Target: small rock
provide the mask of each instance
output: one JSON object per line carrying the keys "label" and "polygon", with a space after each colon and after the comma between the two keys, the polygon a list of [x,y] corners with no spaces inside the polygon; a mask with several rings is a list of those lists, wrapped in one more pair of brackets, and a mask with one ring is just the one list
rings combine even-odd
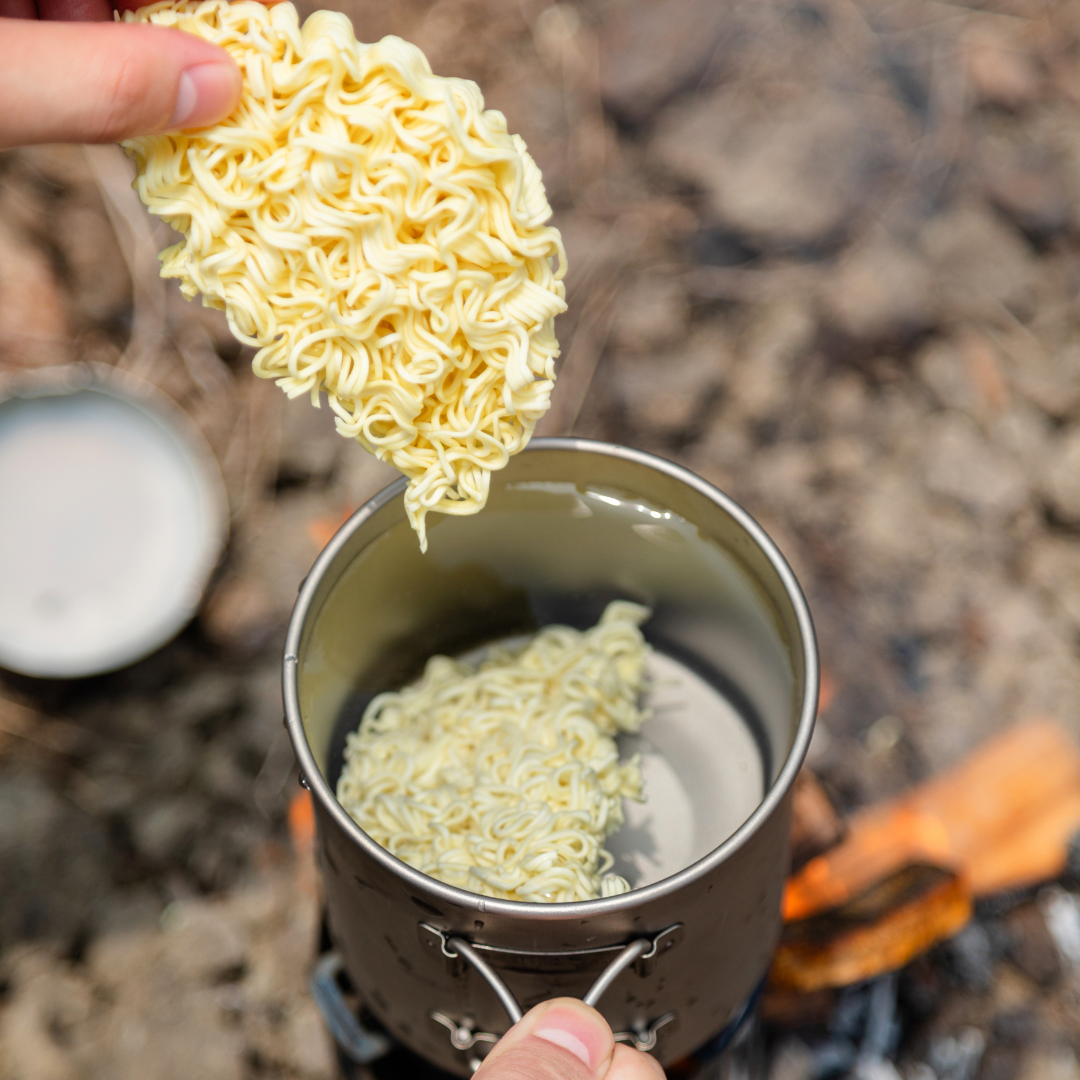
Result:
{"label": "small rock", "polygon": [[[311,486],[285,488],[272,502],[264,503],[247,515],[242,526],[234,533],[233,553],[237,575],[258,580],[265,586],[273,604],[278,626],[287,622],[297,597],[298,590],[311,568],[312,562],[326,541],[309,526],[329,519],[343,522],[345,516],[340,494],[343,484],[336,482],[333,488],[316,490]],[[385,475],[384,467],[358,446],[345,455],[347,460],[360,463],[368,480]],[[380,467],[370,471],[369,462],[373,462]],[[400,478],[400,473],[392,469],[394,478]]]}
{"label": "small rock", "polygon": [[711,327],[706,327],[696,333],[684,344],[665,353],[642,356],[618,356],[613,389],[625,408],[628,421],[633,429],[667,436],[688,431],[714,399],[725,378],[732,360],[731,345],[726,335]]}
{"label": "small rock", "polygon": [[5,956],[6,982],[5,1006],[0,1011],[0,1076],[14,1080],[77,1080],[83,1074],[66,1049],[91,1015],[93,1004],[90,988],[48,949],[23,947]]}
{"label": "small rock", "polygon": [[275,655],[272,662],[260,666],[250,673],[246,681],[246,706],[238,724],[234,738],[243,749],[258,758],[265,756],[273,743],[283,731],[282,722],[283,710],[280,663]]}
{"label": "small rock", "polygon": [[255,578],[235,575],[225,578],[215,586],[200,611],[200,623],[208,638],[215,644],[239,656],[255,656],[269,641],[279,626],[273,603],[269,593],[261,581]]}
{"label": "small rock", "polygon": [[133,809],[129,819],[133,841],[139,854],[153,864],[161,866],[182,858],[183,852],[205,823],[205,803],[191,794],[158,801],[149,807],[141,806]]}
{"label": "small rock", "polygon": [[180,978],[204,984],[214,984],[226,978],[233,979],[241,975],[245,962],[246,952],[241,933],[229,908],[220,903],[204,901],[180,901],[170,905],[162,915],[162,923],[166,932],[163,939],[163,959],[171,965]]}
{"label": "small rock", "polygon": [[904,1080],[938,1080],[937,1075],[931,1067],[923,1062],[912,1062],[906,1064],[902,1073]]}
{"label": "small rock", "polygon": [[882,1058],[860,1058],[856,1062],[850,1074],[852,1080],[903,1080],[892,1061]]}
{"label": "small rock", "polygon": [[818,464],[810,446],[795,442],[784,442],[776,445],[763,448],[748,465],[755,487],[774,506],[798,506],[813,498],[812,485],[818,474]]}
{"label": "small rock", "polygon": [[63,300],[49,259],[44,252],[11,230],[4,222],[0,221],[0,352],[9,364],[13,362],[26,366],[43,366],[63,362],[67,357],[68,319]]}
{"label": "small rock", "polygon": [[936,338],[927,343],[916,356],[915,367],[920,377],[932,390],[942,405],[962,411],[981,419],[993,418],[1007,411],[1012,401],[1004,357],[995,342],[980,331],[969,328],[950,338]]}
{"label": "small rock", "polygon": [[835,431],[861,440],[861,432],[871,407],[866,381],[862,376],[852,371],[843,369],[832,374],[819,385],[816,393],[823,418]]}
{"label": "small rock", "polygon": [[914,367],[921,380],[930,388],[940,405],[974,415],[979,415],[979,404],[975,388],[972,383],[957,342],[950,338],[933,338],[920,349],[915,358]]}
{"label": "small rock", "polygon": [[1003,1011],[994,1017],[992,1029],[995,1040],[1010,1045],[1021,1045],[1034,1042],[1039,1030],[1039,1017],[1033,1009],[1020,1007]]}
{"label": "small rock", "polygon": [[600,85],[604,102],[613,113],[624,121],[639,124],[647,120],[657,108],[679,91],[698,82],[713,59],[726,24],[732,22],[733,11],[729,6],[706,0],[632,0],[608,8],[600,28]]}
{"label": "small rock", "polygon": [[1013,27],[1007,29],[985,21],[972,27],[965,36],[964,44],[969,78],[979,97],[986,103],[1015,108],[1035,101],[1040,94],[1042,77],[1034,58],[1023,48]]}
{"label": "small rock", "polygon": [[238,763],[236,750],[223,739],[216,739],[209,744],[203,754],[198,771],[198,780],[201,788],[218,800],[244,805],[250,796],[251,776]]}
{"label": "small rock", "polygon": [[799,298],[791,298],[758,307],[740,342],[736,358],[731,367],[728,396],[741,422],[759,422],[782,413],[790,401],[790,374],[812,342],[817,328],[810,304]]}
{"label": "small rock", "polygon": [[1058,606],[1066,614],[1075,632],[1080,633],[1080,542],[1066,537],[1050,536],[1040,536],[1033,541],[1026,553],[1025,567],[1031,581],[1041,589],[1046,599]]}
{"label": "small rock", "polygon": [[1075,411],[1080,401],[1080,345],[1068,340],[1044,347],[1027,335],[1018,335],[1009,344],[1010,360],[1008,375],[1010,385],[1047,415],[1057,419],[1066,419]]}
{"label": "small rock", "polygon": [[190,731],[176,725],[165,725],[155,732],[149,747],[149,760],[141,778],[147,789],[159,794],[169,791],[176,791],[184,787],[191,777],[196,765],[197,748]]}
{"label": "small rock", "polygon": [[1005,917],[1005,924],[1010,940],[1009,955],[1019,968],[1036,984],[1045,987],[1053,986],[1060,978],[1062,973],[1057,948],[1039,908],[1033,904],[1025,904],[1016,908]]}
{"label": "small rock", "polygon": [[46,184],[41,183],[26,166],[19,152],[9,150],[3,154],[0,166],[4,171],[4,181],[0,189],[0,218],[20,236],[42,236],[48,233],[49,217],[53,202],[49,197]]}
{"label": "small rock", "polygon": [[253,853],[261,842],[266,839],[266,831],[255,818],[224,817],[220,811],[216,814],[213,830],[200,832],[193,842],[184,867],[197,879],[201,888],[210,891],[225,889],[233,885],[244,869],[250,865]]}
{"label": "small rock", "polygon": [[307,1080],[335,1080],[339,1075],[335,1046],[323,1019],[313,1001],[305,997],[297,1002],[289,1014],[281,1039],[286,1062]]}
{"label": "small rock", "polygon": [[1019,1047],[997,1043],[991,1045],[987,1050],[981,1063],[978,1080],[1015,1080],[1018,1074],[1021,1054]]}
{"label": "small rock", "polygon": [[951,1036],[935,1039],[931,1045],[928,1057],[928,1062],[939,1080],[975,1080],[986,1045],[985,1036],[977,1028],[969,1027],[964,1029],[956,1036]]}
{"label": "small rock", "polygon": [[[208,336],[213,346],[222,356],[229,357],[238,355],[242,345],[231,332],[225,311],[203,305],[199,299],[188,301],[179,290],[169,288],[166,292],[166,309],[168,320],[175,326],[188,328],[193,325],[197,327]],[[165,243],[172,243],[171,239]]]}
{"label": "small rock", "polygon": [[131,307],[133,297],[131,280],[113,229],[102,208],[70,200],[61,204],[54,221],[53,234],[63,255],[75,309],[83,318],[92,322],[104,323],[115,320]]}
{"label": "small rock", "polygon": [[1036,1046],[1024,1055],[1017,1080],[1080,1080],[1080,1068],[1074,1050],[1066,1044],[1052,1046]]}
{"label": "small rock", "polygon": [[71,779],[69,790],[70,795],[81,808],[96,816],[105,817],[126,812],[140,796],[140,790],[134,777],[128,771],[116,771],[111,762],[94,758],[85,772],[77,772]]}
{"label": "small rock", "polygon": [[640,277],[621,294],[612,334],[613,343],[619,348],[641,354],[656,349],[673,346],[685,337],[689,316],[689,306],[685,291],[677,278],[659,274],[648,274]]}
{"label": "small rock", "polygon": [[1002,358],[993,341],[978,332],[970,331],[962,335],[960,345],[967,372],[974,389],[982,413],[991,415],[1004,412],[1010,404],[1010,394],[1002,372]]}
{"label": "small rock", "polygon": [[1080,427],[1073,427],[1052,451],[1041,485],[1053,509],[1063,518],[1073,524],[1080,523]]}
{"label": "small rock", "polygon": [[878,186],[899,160],[896,117],[871,109],[868,100],[800,87],[797,92],[775,97],[753,97],[739,88],[726,88],[669,111],[651,147],[651,156],[680,178],[702,188],[709,196],[713,213],[722,224],[766,247],[801,248],[834,244],[875,196]]}
{"label": "small rock", "polygon": [[1024,401],[1013,401],[1007,411],[996,417],[991,418],[984,428],[991,442],[1022,465],[1028,478],[1029,487],[1043,469],[1052,445],[1054,434],[1053,427],[1042,412]]}
{"label": "small rock", "polygon": [[381,461],[354,443],[346,447],[346,451],[340,459],[335,477],[335,489],[341,493],[340,503],[352,507],[358,507],[398,479],[401,475],[393,466]]}
{"label": "small rock", "polygon": [[1047,612],[1038,597],[1009,581],[984,581],[979,583],[982,617],[982,632],[991,650],[1013,653],[1017,657],[1024,657],[1029,660],[1039,653],[1047,653],[1047,637],[1054,637],[1053,631],[1047,624]]}
{"label": "small rock", "polygon": [[818,1074],[817,1066],[814,1054],[804,1042],[796,1037],[790,1036],[781,1041],[774,1052],[769,1069],[769,1080],[813,1080]]}
{"label": "small rock", "polygon": [[53,790],[35,773],[5,768],[0,774],[0,949],[16,941],[39,938],[70,941],[86,929],[110,894],[108,839],[99,823]]}
{"label": "small rock", "polygon": [[1074,976],[1080,972],[1080,902],[1076,895],[1057,886],[1052,886],[1040,896],[1040,907],[1046,922],[1046,926],[1063,960],[1072,970]]}
{"label": "small rock", "polygon": [[1071,200],[1064,174],[1056,157],[1047,147],[1013,138],[994,138],[988,135],[980,141],[980,171],[983,176],[987,195],[996,208],[1007,216],[1023,231],[1032,236],[1043,238],[1059,233],[1070,224]]}
{"label": "small rock", "polygon": [[861,557],[874,563],[883,574],[923,562],[930,543],[929,529],[930,513],[926,491],[907,470],[896,467],[882,467],[875,472],[874,482],[861,491],[852,513],[851,539]]}
{"label": "small rock", "polygon": [[312,408],[308,399],[289,403],[282,411],[282,427],[278,471],[278,482],[298,483],[310,480],[323,480],[330,475],[340,455],[348,448],[351,441],[338,434],[334,422],[335,415],[323,398],[320,409]]}
{"label": "small rock", "polygon": [[954,209],[930,220],[921,232],[921,245],[944,287],[951,291],[962,303],[982,307],[988,299],[1004,305],[1011,310],[1023,310],[1030,302],[1036,271],[1031,251],[1019,235],[985,206],[974,202],[964,202]]}
{"label": "small rock", "polygon": [[148,930],[158,926],[163,906],[162,899],[154,889],[148,885],[131,887],[118,893],[96,922],[94,928],[95,934],[105,936],[113,934]]}
{"label": "small rock", "polygon": [[822,301],[827,317],[846,335],[859,339],[874,340],[909,337],[929,327],[934,321],[935,306],[930,273],[924,261],[916,254],[887,238],[879,237],[873,242],[850,250],[842,257],[833,274],[826,280]]}
{"label": "small rock", "polygon": [[926,433],[924,457],[926,482],[931,491],[954,498],[972,512],[989,517],[1004,518],[1017,512],[1027,503],[1028,493],[1026,479],[1020,466],[1011,458],[985,441],[974,426],[962,416],[944,417]]}
{"label": "small rock", "polygon": [[205,670],[170,694],[165,707],[171,722],[190,727],[198,726],[212,720],[229,715],[236,711],[242,699],[242,686],[236,677],[221,671]]}
{"label": "small rock", "polygon": [[824,470],[834,482],[843,483],[853,481],[863,476],[873,460],[873,449],[862,440],[845,435],[836,435],[824,442],[819,451],[819,459]]}
{"label": "small rock", "polygon": [[961,982],[972,989],[985,992],[992,985],[993,979],[994,951],[990,937],[985,927],[977,922],[972,922],[946,944],[945,948],[954,971]]}

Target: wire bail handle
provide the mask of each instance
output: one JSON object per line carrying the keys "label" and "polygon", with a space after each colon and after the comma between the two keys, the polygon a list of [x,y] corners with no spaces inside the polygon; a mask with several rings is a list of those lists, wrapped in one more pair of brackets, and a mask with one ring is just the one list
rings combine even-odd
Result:
{"label": "wire bail handle", "polygon": [[[675,945],[680,938],[681,923],[676,923],[655,935],[636,939],[624,947],[599,975],[581,999],[593,1008],[618,976],[628,967],[636,963],[642,976],[648,973],[656,956]],[[514,1025],[523,1017],[523,1011],[514,994],[472,943],[424,922],[420,927],[440,939],[442,954],[450,960],[464,959],[487,982]],[[469,1050],[477,1042],[494,1043],[500,1037],[491,1033],[473,1031],[467,1022],[459,1024],[440,1012],[432,1012],[431,1018],[449,1029],[452,1044],[459,1050]],[[631,1043],[639,1050],[648,1051],[655,1047],[659,1030],[675,1019],[675,1012],[670,1012],[637,1031],[615,1033],[615,1041]],[[479,1059],[474,1058],[470,1062],[474,1069],[479,1066]]]}

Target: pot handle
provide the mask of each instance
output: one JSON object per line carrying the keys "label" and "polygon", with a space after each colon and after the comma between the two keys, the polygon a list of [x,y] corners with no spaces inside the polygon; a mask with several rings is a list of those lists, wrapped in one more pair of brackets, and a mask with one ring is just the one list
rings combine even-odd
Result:
{"label": "pot handle", "polygon": [[[312,995],[329,1029],[344,1053],[357,1064],[366,1065],[384,1056],[391,1048],[391,1040],[382,1033],[365,1028],[345,1000],[336,978],[344,966],[339,955],[332,951],[319,960],[311,979]],[[594,1006],[622,971],[636,962],[646,963],[675,942],[673,934],[682,924],[676,924],[653,937],[642,937],[631,942],[606,966],[583,997],[584,1003]],[[443,954],[450,958],[460,957],[475,968],[495,993],[513,1023],[521,1019],[523,1013],[517,1000],[506,984],[470,943],[459,937],[447,937],[445,933],[425,924],[425,928],[440,938]],[[477,1042],[495,1042],[499,1036],[464,1028],[438,1012],[431,1016],[450,1030],[452,1043],[457,1049],[468,1050]],[[641,1031],[616,1033],[616,1041],[630,1043],[646,1052],[655,1046],[659,1029],[674,1020],[675,1013],[667,1013]],[[480,1059],[472,1059],[473,1068],[478,1067]]]}
{"label": "pot handle", "polygon": [[[523,1017],[523,1012],[516,998],[501,978],[468,942],[458,936],[445,939],[444,952],[451,957],[460,956],[473,966],[489,985],[508,1014],[512,1023],[516,1023]],[[594,982],[582,999],[588,1005],[595,1006],[609,986],[624,969],[656,949],[656,940],[649,938],[639,938],[627,945],[607,966]]]}
{"label": "pot handle", "polygon": [[[653,938],[639,938],[628,944],[605,968],[593,983],[582,999],[587,1004],[595,1007],[603,994],[623,970],[638,961],[651,959],[657,954],[662,939],[667,938],[668,945],[672,944],[671,932],[678,928],[678,924]],[[436,930],[442,938],[442,951],[449,958],[460,957],[469,963],[487,982],[506,1011],[512,1023],[516,1023],[524,1016],[520,1005],[511,990],[471,944],[459,937],[447,937]],[[675,1013],[670,1012],[638,1031],[615,1033],[615,1041],[629,1043],[642,1051],[650,1051],[655,1047],[659,1030],[675,1020]],[[496,1042],[499,1037],[485,1032],[474,1032],[471,1028],[460,1026],[451,1019],[440,1013],[432,1013],[432,1018],[449,1029],[452,1043],[457,1049],[468,1050],[477,1042]],[[475,1072],[481,1063],[479,1057],[472,1057],[469,1064]]]}

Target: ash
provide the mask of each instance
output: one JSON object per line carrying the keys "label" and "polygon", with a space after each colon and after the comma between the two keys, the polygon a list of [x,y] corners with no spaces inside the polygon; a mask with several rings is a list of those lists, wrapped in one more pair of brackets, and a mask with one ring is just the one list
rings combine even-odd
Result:
{"label": "ash", "polygon": [[[541,0],[358,0],[341,4],[365,40],[396,32],[423,47],[437,72],[475,78],[537,157],[570,254],[569,313],[561,318],[562,376],[545,433],[573,432],[643,447],[686,464],[742,502],[779,542],[809,594],[832,690],[810,760],[841,808],[857,808],[952,764],[985,737],[1030,713],[1051,713],[1080,736],[1080,4],[1003,0],[977,5],[861,0],[593,0],[549,6]],[[0,676],[0,1079],[333,1077],[339,1068],[305,991],[319,924],[311,876],[291,855],[284,819],[296,772],[282,727],[277,667],[285,622],[299,582],[343,516],[393,475],[333,432],[331,418],[257,380],[219,315],[188,304],[157,278],[154,252],[170,241],[133,200],[126,163],[110,148],[47,147],[0,154],[0,366],[6,371],[86,359],[125,367],[154,382],[190,413],[219,457],[234,514],[230,548],[196,621],[158,654],[119,674],[66,684]],[[965,1080],[1078,1078],[1080,927],[1074,883],[987,902],[965,932],[888,980],[807,1002],[799,1015],[766,1016],[763,1075],[785,1080],[830,1076]]]}

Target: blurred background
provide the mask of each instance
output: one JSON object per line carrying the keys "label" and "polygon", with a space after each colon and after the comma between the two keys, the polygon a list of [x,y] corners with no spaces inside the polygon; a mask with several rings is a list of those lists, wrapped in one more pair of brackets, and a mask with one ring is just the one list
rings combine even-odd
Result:
{"label": "blurred background", "polygon": [[[360,0],[341,3],[362,41],[397,33],[423,48],[437,73],[473,78],[538,160],[569,255],[568,312],[559,321],[563,371],[543,433],[575,433],[644,448],[687,465],[740,501],[779,542],[811,599],[826,671],[823,710],[809,761],[842,812],[881,798],[951,765],[981,740],[1027,715],[1052,715],[1080,736],[1080,2],[1024,0],[964,4],[909,0],[586,0],[549,6],[542,0]],[[118,149],[48,146],[0,154],[0,373],[85,360],[121,367],[153,383],[189,413],[217,456],[229,493],[232,537],[195,621],[167,646],[127,670],[90,679],[50,682],[0,672],[0,1076],[5,1080],[259,1077],[332,1078],[337,1066],[305,990],[318,915],[309,874],[291,856],[285,816],[297,775],[281,722],[278,657],[297,584],[340,521],[395,474],[334,433],[331,417],[255,378],[220,314],[189,303],[156,276],[156,253],[170,237],[142,211]],[[1077,978],[1038,917],[1003,909],[981,911],[974,937],[942,947],[899,979],[900,1074],[913,1077],[1079,1079]],[[770,1072],[778,1080],[806,1080],[829,1071],[778,1023],[769,1030]]]}

